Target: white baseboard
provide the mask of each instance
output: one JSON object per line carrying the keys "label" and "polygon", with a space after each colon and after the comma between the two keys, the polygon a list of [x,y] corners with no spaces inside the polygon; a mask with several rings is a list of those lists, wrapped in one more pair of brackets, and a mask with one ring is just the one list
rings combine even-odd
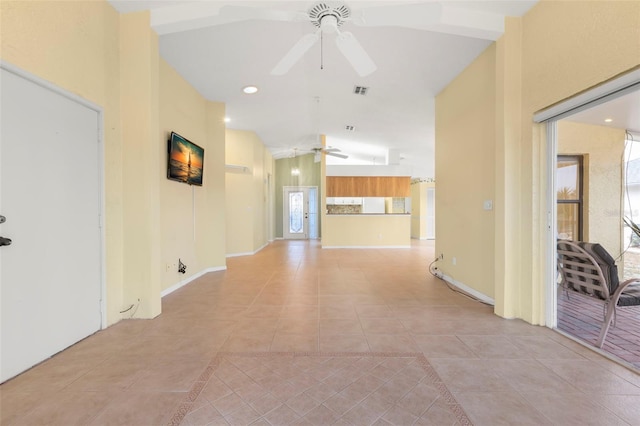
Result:
{"label": "white baseboard", "polygon": [[266,247],[270,243],[267,243],[265,244],[256,250],[252,252],[237,253],[227,254],[226,256],[227,258],[234,257],[246,256],[250,255],[254,255]]}
{"label": "white baseboard", "polygon": [[236,253],[228,254],[227,253],[226,258],[239,257],[243,256],[247,256],[255,254],[254,252],[243,252],[239,253]]}
{"label": "white baseboard", "polygon": [[216,267],[208,268],[185,279],[162,291],[160,296],[163,297],[173,292],[195,280],[200,277],[208,273],[222,271],[227,269],[225,265],[220,267]]}
{"label": "white baseboard", "polygon": [[322,248],[325,249],[396,249],[400,248],[402,249],[411,248],[411,246],[409,245],[386,246],[329,246],[323,245]]}
{"label": "white baseboard", "polygon": [[461,291],[469,295],[470,295],[479,300],[489,304],[495,306],[495,300],[460,282],[459,282],[448,276],[440,273],[441,274],[441,278],[457,288]]}

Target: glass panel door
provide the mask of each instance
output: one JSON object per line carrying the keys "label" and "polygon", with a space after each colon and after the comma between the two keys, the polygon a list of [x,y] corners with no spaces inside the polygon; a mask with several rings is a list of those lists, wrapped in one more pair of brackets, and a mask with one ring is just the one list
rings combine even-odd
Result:
{"label": "glass panel door", "polygon": [[[285,187],[284,190],[283,238],[288,239],[308,239],[310,236],[309,230],[310,214],[310,190],[316,188],[300,187]],[[318,211],[315,207],[314,211]]]}
{"label": "glass panel door", "polygon": [[288,217],[289,227],[288,232],[291,234],[305,234],[305,220],[307,213],[305,213],[304,191],[288,191],[289,213]]}

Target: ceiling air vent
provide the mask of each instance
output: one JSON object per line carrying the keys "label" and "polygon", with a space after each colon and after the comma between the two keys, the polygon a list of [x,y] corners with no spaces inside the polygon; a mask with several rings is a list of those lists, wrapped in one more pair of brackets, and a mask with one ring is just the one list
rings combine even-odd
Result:
{"label": "ceiling air vent", "polygon": [[346,125],[345,128],[348,131],[354,131],[354,126],[352,125]]}
{"label": "ceiling air vent", "polygon": [[368,87],[360,86],[356,86],[355,85],[353,94],[365,96],[367,93],[369,89]]}

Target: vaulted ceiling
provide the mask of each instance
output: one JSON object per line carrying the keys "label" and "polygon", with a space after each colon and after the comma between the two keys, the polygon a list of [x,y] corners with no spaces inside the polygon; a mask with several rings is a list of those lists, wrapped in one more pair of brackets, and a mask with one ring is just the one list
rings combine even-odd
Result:
{"label": "vaulted ceiling", "polygon": [[[318,146],[318,134],[325,134],[329,145],[348,155],[348,159],[327,157],[329,164],[386,164],[388,157],[410,169],[413,177],[434,177],[434,97],[490,44],[502,34],[505,16],[522,16],[536,1],[351,1],[346,3],[350,15],[339,28],[339,32],[351,32],[375,65],[375,71],[361,76],[346,56],[341,53],[336,34],[323,30],[321,39],[316,42],[282,75],[273,75],[272,70],[302,37],[318,31],[306,16],[314,1],[161,1],[110,0],[121,13],[151,9],[151,27],[159,34],[160,55],[208,100],[225,102],[229,128],[255,131],[276,158],[303,154]],[[258,93],[247,95],[241,90],[249,84],[258,87]],[[367,87],[365,96],[353,94],[356,86]],[[323,2],[333,7],[338,2]]]}

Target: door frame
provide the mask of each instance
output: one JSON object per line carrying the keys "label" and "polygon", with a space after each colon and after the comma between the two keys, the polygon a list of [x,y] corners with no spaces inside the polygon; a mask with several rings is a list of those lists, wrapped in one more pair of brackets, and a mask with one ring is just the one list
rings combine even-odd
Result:
{"label": "door frame", "polygon": [[555,171],[557,167],[557,139],[558,135],[557,122],[578,112],[609,101],[626,94],[640,90],[640,68],[620,76],[534,114],[533,121],[546,126],[546,164],[547,170],[541,172],[546,173],[547,193],[543,196],[547,204],[546,208],[547,218],[545,240],[540,242],[546,247],[544,282],[545,292],[545,323],[547,327],[557,329],[557,293],[556,288],[557,270],[556,266],[557,250],[556,245],[557,225],[557,195],[555,191],[556,180]]}
{"label": "door frame", "polygon": [[[319,205],[318,186],[283,186],[283,215],[282,213],[283,224],[282,235],[283,239],[293,239],[291,238],[286,238],[284,234],[287,234],[286,230],[285,230],[288,223],[288,210],[286,207],[288,203],[287,199],[286,194],[288,190],[310,190],[315,189],[316,193],[316,203],[317,201],[316,210],[317,219],[316,222],[316,227],[320,226],[319,225],[319,221],[320,217],[319,212],[320,207]],[[311,239],[312,232],[309,226],[309,218],[307,218],[307,230],[305,238],[296,238],[302,240],[307,240]],[[309,204],[307,204],[307,213],[309,214]],[[316,236],[318,233],[318,229],[316,229]],[[309,202],[308,197],[307,198],[307,203]]]}
{"label": "door frame", "polygon": [[66,90],[48,81],[26,71],[4,60],[0,60],[0,69],[4,70],[67,99],[95,112],[98,117],[97,141],[98,145],[98,157],[97,161],[98,173],[98,184],[99,192],[98,197],[99,203],[98,212],[99,240],[100,238],[99,251],[100,266],[99,281],[101,292],[100,307],[101,311],[100,315],[101,319],[100,329],[105,329],[107,325],[107,312],[106,271],[106,249],[105,216],[105,195],[104,138],[104,111],[102,107],[92,102]]}

